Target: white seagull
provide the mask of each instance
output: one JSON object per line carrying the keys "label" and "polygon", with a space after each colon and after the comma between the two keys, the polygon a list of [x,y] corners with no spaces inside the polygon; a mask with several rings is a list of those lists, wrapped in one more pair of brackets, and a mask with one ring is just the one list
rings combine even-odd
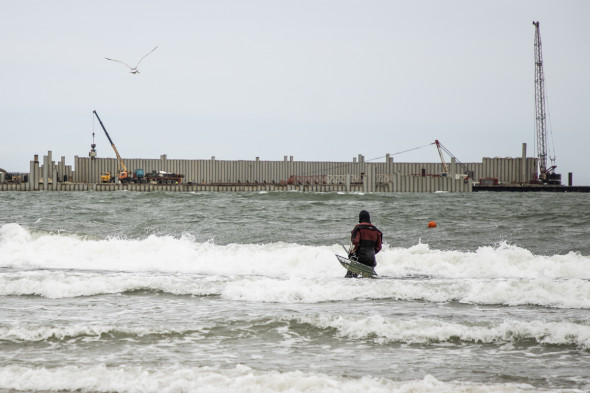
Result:
{"label": "white seagull", "polygon": [[141,72],[138,69],[138,67],[142,60],[151,53],[157,49],[157,46],[149,52],[140,59],[137,63],[135,67],[132,67],[125,63],[119,60],[109,58],[105,58],[105,59],[118,62],[126,66],[131,70],[129,71],[133,74],[137,74]]}

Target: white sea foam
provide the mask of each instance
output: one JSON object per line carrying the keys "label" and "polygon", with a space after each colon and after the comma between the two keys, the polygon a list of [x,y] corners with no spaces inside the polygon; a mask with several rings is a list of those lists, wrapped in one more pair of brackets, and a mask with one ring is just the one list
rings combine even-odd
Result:
{"label": "white sea foam", "polygon": [[[464,382],[442,382],[427,374],[422,380],[404,381],[396,381],[391,379],[370,377],[354,378],[292,371],[288,372],[260,371],[241,365],[228,369],[222,369],[214,367],[162,367],[151,369],[128,366],[114,368],[103,365],[87,366],[68,366],[53,368],[33,368],[13,365],[0,367],[0,388],[27,391],[37,390],[42,391],[91,391],[160,393],[173,392],[287,392],[291,393],[304,392],[308,393],[353,392],[363,391],[368,393],[389,392],[412,393],[431,392],[448,393],[453,392],[488,393],[492,392],[505,393],[538,392],[542,391],[525,384],[483,384]],[[553,390],[541,390],[546,393]]]}
{"label": "white sea foam", "polygon": [[428,245],[422,243],[409,248],[387,248],[383,254],[379,254],[379,265],[382,274],[396,275],[413,274],[432,274],[440,277],[463,278],[567,278],[590,279],[590,271],[587,267],[590,263],[590,257],[584,256],[578,253],[571,252],[566,255],[543,256],[535,255],[528,250],[505,243],[500,244],[496,247],[481,247],[474,252],[462,251],[443,251],[430,249]]}
{"label": "white sea foam", "polygon": [[194,334],[207,327],[193,326],[155,326],[154,324],[147,326],[132,326],[125,324],[111,324],[93,325],[77,324],[57,326],[37,325],[25,324],[17,323],[10,326],[0,326],[0,340],[7,341],[42,341],[51,339],[66,340],[71,338],[88,337],[98,338],[103,335],[118,334],[136,336],[144,336],[150,334],[164,335],[175,334]]}
{"label": "white sea foam", "polygon": [[[398,342],[412,344],[420,344],[456,341],[471,343],[494,343],[499,344],[529,340],[534,341],[541,345],[572,345],[585,350],[590,349],[590,326],[571,322],[525,321],[507,320],[474,324],[450,322],[429,318],[415,318],[411,319],[389,318],[378,315],[365,316],[357,315],[333,315],[323,314],[300,316],[283,316],[274,318],[276,322],[287,324],[294,318],[300,323],[306,323],[322,329],[332,328],[337,330],[341,336],[359,340],[372,340],[380,344]],[[199,336],[221,322],[208,321],[206,325],[195,325],[171,324],[159,325],[155,323],[148,325],[132,325],[125,323],[97,324],[88,324],[76,323],[67,325],[53,326],[16,323],[9,326],[0,326],[0,341],[42,341],[52,339],[62,340],[75,339],[82,337],[98,339],[103,335],[126,335],[130,336],[163,335]]]}
{"label": "white sea foam", "polygon": [[426,318],[417,318],[409,320],[386,318],[380,315],[364,316],[357,316],[353,315],[339,316],[320,314],[322,315],[299,317],[300,322],[307,323],[323,328],[336,328],[341,335],[357,339],[372,339],[381,344],[389,342],[418,343],[443,342],[454,340],[477,343],[489,343],[514,342],[524,340],[533,340],[540,344],[573,345],[585,349],[590,348],[590,326],[581,324],[562,322],[504,320],[498,323],[474,324],[469,325]]}
{"label": "white sea foam", "polygon": [[219,295],[227,280],[223,277],[206,277],[198,280],[195,276],[158,275],[141,273],[112,273],[104,274],[93,272],[80,272],[45,270],[38,270],[0,274],[0,295],[14,295],[18,296],[33,295],[49,298],[61,298],[130,292],[143,290],[164,292],[176,295],[194,295],[198,296]]}
{"label": "white sea foam", "polygon": [[211,242],[196,243],[190,237],[152,236],[142,240],[122,239],[88,240],[76,236],[47,234],[34,236],[18,224],[8,224],[0,227],[0,267],[20,268],[104,270],[113,271],[140,272],[152,271],[194,273],[228,275],[307,276],[311,271],[315,275],[325,275],[334,270],[335,261],[331,247],[318,247],[279,243],[262,245],[250,244],[233,244],[218,246]]}
{"label": "white sea foam", "polygon": [[94,272],[38,271],[0,274],[0,295],[7,296],[35,295],[50,298],[62,298],[131,292],[140,290],[159,291],[176,295],[210,296],[216,295],[229,300],[275,303],[314,303],[339,301],[373,299],[420,300],[435,302],[459,302],[471,304],[537,305],[548,307],[590,309],[590,282],[584,280],[514,279],[481,280],[475,279],[409,279],[347,280],[338,276],[315,278],[292,277],[285,279],[254,275],[238,276],[212,276],[129,273],[110,273],[106,275]]}
{"label": "white sea foam", "polygon": [[378,256],[377,272],[383,277],[378,280],[346,280],[342,278],[345,271],[336,261],[334,253],[342,253],[341,246],[309,246],[285,243],[216,245],[212,242],[200,243],[189,237],[153,236],[143,239],[89,239],[73,235],[32,233],[16,223],[0,226],[0,268],[7,268],[0,276],[0,295],[36,295],[51,298],[86,296],[142,290],[152,290],[181,295],[216,295],[235,300],[289,303],[296,302],[308,303],[358,299],[392,299],[443,302],[454,301],[479,304],[534,305],[563,308],[590,308],[590,258],[576,253],[548,256],[535,255],[528,250],[506,244],[495,247],[483,247],[474,252],[432,250],[425,244],[404,248],[386,246]]}

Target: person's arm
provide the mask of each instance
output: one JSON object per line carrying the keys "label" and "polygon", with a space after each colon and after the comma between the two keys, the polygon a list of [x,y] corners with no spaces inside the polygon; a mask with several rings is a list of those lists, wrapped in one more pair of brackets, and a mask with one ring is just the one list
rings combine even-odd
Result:
{"label": "person's arm", "polygon": [[375,246],[375,254],[379,253],[379,252],[382,248],[382,233],[380,232],[378,232],[378,235],[377,240]]}
{"label": "person's arm", "polygon": [[356,252],[358,250],[360,243],[360,230],[357,230],[353,229],[353,230],[351,233],[351,242],[353,245],[353,249],[351,250],[351,254]]}

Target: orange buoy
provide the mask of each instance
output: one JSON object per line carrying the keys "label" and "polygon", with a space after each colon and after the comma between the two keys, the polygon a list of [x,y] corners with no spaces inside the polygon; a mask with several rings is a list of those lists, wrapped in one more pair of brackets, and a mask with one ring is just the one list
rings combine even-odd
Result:
{"label": "orange buoy", "polygon": [[432,221],[430,221],[429,223],[428,221],[427,227],[430,228],[436,228],[437,226],[436,222]]}

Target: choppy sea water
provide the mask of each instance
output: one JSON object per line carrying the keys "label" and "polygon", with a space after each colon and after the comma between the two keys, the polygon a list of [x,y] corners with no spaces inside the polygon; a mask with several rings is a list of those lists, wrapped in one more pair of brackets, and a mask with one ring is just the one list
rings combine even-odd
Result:
{"label": "choppy sea water", "polygon": [[[587,194],[491,193],[456,194],[222,193],[101,193],[1,192],[0,197],[0,392],[125,392],[589,392],[590,388],[590,199]],[[379,279],[347,279],[333,254],[344,254],[338,241],[346,242],[362,208],[370,211],[373,223],[383,231],[385,246],[377,258]],[[427,229],[430,220],[437,221],[438,228]]]}

